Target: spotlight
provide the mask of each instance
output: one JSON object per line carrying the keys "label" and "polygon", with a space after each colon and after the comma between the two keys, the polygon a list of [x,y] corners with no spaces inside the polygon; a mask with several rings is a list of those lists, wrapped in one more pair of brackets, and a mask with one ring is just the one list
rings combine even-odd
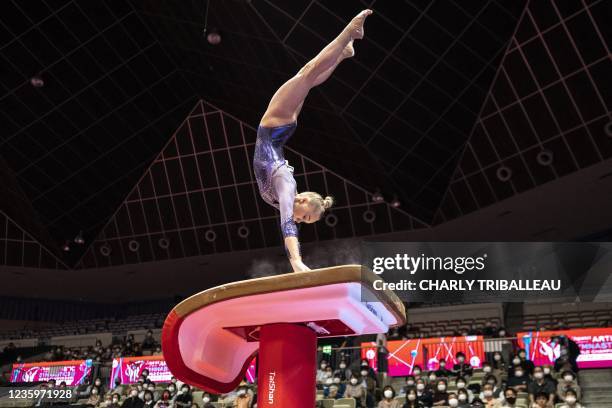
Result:
{"label": "spotlight", "polygon": [[107,257],[111,254],[112,251],[110,246],[106,243],[101,246],[100,246],[99,250],[102,256]]}
{"label": "spotlight", "polygon": [[543,166],[548,166],[552,164],[554,156],[552,152],[548,150],[544,150],[540,152],[539,152],[536,158],[536,159],[538,163],[539,164]]}
{"label": "spotlight", "polygon": [[506,166],[502,166],[497,169],[496,174],[497,177],[500,181],[504,182],[509,181],[512,175],[512,170],[508,167]]}
{"label": "spotlight", "polygon": [[35,76],[30,79],[30,83],[33,87],[38,88],[40,88],[44,86],[44,81],[39,75]]}
{"label": "spotlight", "polygon": [[372,223],[374,222],[376,218],[376,214],[371,210],[366,210],[362,215],[363,220],[368,223]]}
{"label": "spotlight", "polygon": [[209,242],[213,242],[215,241],[217,236],[214,230],[207,230],[205,233],[205,239]]}
{"label": "spotlight", "polygon": [[372,201],[377,203],[379,202],[383,202],[384,200],[384,198],[379,189],[378,188],[372,196]]}
{"label": "spotlight", "polygon": [[246,238],[248,237],[250,232],[249,228],[245,226],[242,226],[238,228],[238,235],[242,238]]}
{"label": "spotlight", "polygon": [[79,231],[79,232],[75,238],[74,237],[74,242],[79,245],[83,245],[85,242],[82,231]]}
{"label": "spotlight", "polygon": [[331,213],[329,213],[324,219],[327,226],[332,228],[336,226],[338,222],[338,218],[335,214]]}
{"label": "spotlight", "polygon": [[169,248],[170,244],[170,242],[167,238],[163,237],[158,240],[158,244],[160,248],[165,249]]}
{"label": "spotlight", "polygon": [[138,241],[134,240],[130,240],[128,243],[128,249],[132,252],[137,252],[139,249],[140,245]]}
{"label": "spotlight", "polygon": [[205,30],[204,33],[209,44],[213,45],[217,45],[221,43],[222,39],[220,32],[216,29],[212,28],[214,29],[209,30]]}
{"label": "spotlight", "polygon": [[64,244],[63,244],[61,248],[63,252],[69,252],[70,250],[70,245],[68,240],[66,240]]}
{"label": "spotlight", "polygon": [[399,208],[401,205],[401,203],[398,198],[397,195],[394,195],[394,197],[390,204],[391,206],[395,208]]}

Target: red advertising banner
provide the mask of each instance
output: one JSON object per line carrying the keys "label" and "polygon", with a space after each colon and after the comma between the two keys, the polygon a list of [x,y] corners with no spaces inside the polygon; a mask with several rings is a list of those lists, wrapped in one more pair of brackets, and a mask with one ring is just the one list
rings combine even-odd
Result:
{"label": "red advertising banner", "polygon": [[42,382],[54,379],[58,385],[64,380],[67,386],[81,385],[90,374],[92,369],[92,360],[73,360],[72,361],[17,363],[12,365],[11,380],[12,383],[19,383]]}
{"label": "red advertising banner", "polygon": [[[412,373],[414,366],[421,366],[423,370],[438,370],[440,359],[444,358],[449,368],[457,363],[455,357],[456,353],[461,352],[465,353],[467,363],[476,368],[481,367],[485,357],[483,336],[460,336],[458,337],[442,337],[419,339],[396,340],[388,341],[387,346],[388,372],[390,376],[406,376]],[[376,368],[378,355],[374,343],[361,343],[362,359],[367,359],[371,367]]]}
{"label": "red advertising banner", "polygon": [[551,344],[551,337],[562,334],[573,340],[579,347],[581,352],[577,360],[578,368],[605,368],[612,367],[612,327],[606,328],[593,328],[577,329],[557,331],[544,331],[522,332],[517,334],[519,346],[526,350],[529,359],[533,361],[535,365],[554,364],[555,360],[560,356],[560,344]]}
{"label": "red advertising banner", "polygon": [[110,384],[115,385],[115,378],[120,378],[122,384],[129,384],[136,383],[141,375],[143,370],[146,369],[149,371],[148,379],[156,383],[170,382],[172,375],[166,364],[162,356],[144,356],[140,357],[128,357],[113,359]]}

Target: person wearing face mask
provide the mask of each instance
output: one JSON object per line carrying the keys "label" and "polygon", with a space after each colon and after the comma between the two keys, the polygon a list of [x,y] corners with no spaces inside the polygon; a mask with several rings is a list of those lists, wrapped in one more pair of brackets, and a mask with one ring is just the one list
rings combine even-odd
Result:
{"label": "person wearing face mask", "polygon": [[98,387],[94,386],[91,390],[91,391],[90,395],[85,404],[87,406],[95,407],[102,401],[100,393]]}
{"label": "person wearing face mask", "polygon": [[517,393],[511,388],[507,388],[504,392],[504,400],[501,405],[502,407],[515,408],[516,406],[517,397]]}
{"label": "person wearing face mask", "polygon": [[[203,407],[201,408],[215,408],[215,405],[212,404],[212,399],[209,393],[204,393],[202,399],[203,403]],[[193,408],[193,404],[192,407]]]}
{"label": "person wearing face mask", "polygon": [[448,405],[448,401],[447,384],[446,380],[438,380],[434,391],[432,396],[433,406],[439,406]]}
{"label": "person wearing face mask", "polygon": [[325,381],[327,377],[327,370],[328,364],[326,360],[322,360],[316,374],[316,382],[319,384],[323,384]]}
{"label": "person wearing face mask", "polygon": [[572,390],[576,395],[578,399],[581,399],[581,389],[576,380],[574,373],[570,371],[564,371],[561,376],[556,388],[556,394],[560,400],[563,400],[565,395],[568,390]]}
{"label": "person wearing face mask", "polygon": [[436,377],[441,378],[449,378],[453,373],[452,371],[448,370],[446,361],[443,358],[439,360],[439,368],[435,372]]}
{"label": "person wearing face mask", "polygon": [[338,366],[338,367],[339,368],[334,371],[334,377],[336,376],[340,377],[341,381],[344,382],[348,381],[350,377],[351,373],[350,369],[348,368],[347,363],[345,360],[341,360]]}
{"label": "person wearing face mask", "polygon": [[128,397],[125,400],[121,406],[123,408],[143,408],[144,406],[144,401],[138,396],[139,392],[137,388],[133,386],[130,390]]}
{"label": "person wearing face mask", "polygon": [[480,399],[484,404],[485,407],[490,408],[500,408],[501,406],[499,399],[495,398],[494,393],[493,386],[487,383],[483,387],[482,396]]}
{"label": "person wearing face mask", "polygon": [[456,408],[459,406],[459,402],[458,395],[455,393],[449,393],[448,396],[448,406],[452,408]]}
{"label": "person wearing face mask", "polygon": [[486,379],[490,380],[490,377],[493,377],[494,381],[494,385],[497,386],[501,384],[501,379],[498,370],[494,370],[491,364],[487,362],[486,361],[483,365],[482,369],[485,376],[484,376],[482,384],[483,384],[488,380]]}
{"label": "person wearing face mask", "polygon": [[466,378],[464,377],[457,377],[456,382],[456,386],[459,393],[458,397],[461,403],[461,391],[465,392],[467,396],[467,403],[471,402],[474,398],[473,391],[468,388],[467,387],[468,383]]}
{"label": "person wearing face mask", "polygon": [[544,365],[542,366],[544,374],[544,375],[546,379],[552,382],[556,389],[558,383],[557,379],[553,377],[552,372],[552,367],[549,365]]}
{"label": "person wearing face mask", "polygon": [[188,407],[192,404],[193,400],[193,399],[190,386],[187,384],[183,384],[180,390],[180,394],[176,396],[174,400],[176,407]]}
{"label": "person wearing face mask", "polygon": [[111,396],[111,402],[108,408],[118,408],[121,406],[120,403],[120,394],[118,393],[113,392]]}
{"label": "person wearing face mask", "polygon": [[492,365],[494,369],[499,371],[500,373],[500,377],[502,372],[507,371],[508,368],[506,363],[501,352],[495,352],[493,356],[493,361]]}
{"label": "person wearing face mask", "polygon": [[463,388],[465,389],[458,389],[457,394],[458,404],[457,408],[469,408],[471,407],[470,402],[471,398],[470,395],[471,391],[468,389]]}
{"label": "person wearing face mask", "polygon": [[422,403],[423,406],[427,407],[431,407],[433,403],[433,394],[430,387],[428,387],[424,379],[419,377],[416,381],[416,387],[417,397],[418,401]]}
{"label": "person wearing face mask", "polygon": [[524,349],[520,349],[518,353],[518,356],[521,361],[521,364],[525,370],[527,374],[532,375],[535,367],[534,363],[531,360],[527,359],[527,354],[525,350]]}
{"label": "person wearing face mask", "polygon": [[377,408],[400,408],[400,402],[395,399],[395,393],[394,389],[390,386],[386,386],[383,390],[383,399],[378,403]]}
{"label": "person wearing face mask", "polygon": [[509,376],[507,382],[507,387],[512,388],[517,392],[527,392],[527,386],[529,378],[520,365],[520,361],[519,363]]}
{"label": "person wearing face mask", "polygon": [[98,391],[100,395],[104,395],[106,392],[106,390],[100,378],[98,376],[94,381],[94,386],[98,388]]}
{"label": "person wearing face mask", "polygon": [[577,373],[579,369],[577,363],[577,359],[580,354],[580,347],[572,339],[564,335],[559,335],[551,338],[551,348],[558,344],[560,347],[560,357],[555,362],[555,371],[562,371],[567,369],[575,373]]}
{"label": "person wearing face mask", "polygon": [[415,378],[413,375],[409,375],[406,379],[406,383],[405,385],[400,392],[400,395],[406,395],[410,389],[415,389],[416,387],[416,383]]}
{"label": "person wearing face mask", "polygon": [[248,408],[251,406],[252,400],[252,395],[249,393],[247,388],[243,386],[238,389],[236,398],[233,403],[232,407],[235,408]]}
{"label": "person wearing face mask", "polygon": [[156,387],[155,383],[151,382],[149,382],[148,386],[148,390],[152,392],[154,401],[158,401],[160,399],[161,395],[159,391],[155,389],[157,388]]}
{"label": "person wearing face mask", "polygon": [[534,404],[536,395],[543,394],[547,395],[548,401],[549,401],[548,405],[552,406],[554,404],[555,392],[556,391],[553,384],[545,379],[542,367],[535,367],[533,375],[533,381],[529,382],[527,390],[531,404]]}
{"label": "person wearing face mask", "polygon": [[144,393],[144,407],[146,408],[150,408],[154,407],[155,403],[153,394],[154,393],[149,390],[146,390]]}
{"label": "person wearing face mask", "polygon": [[435,388],[438,379],[436,374],[432,371],[430,371],[427,377],[429,387],[435,390]]}
{"label": "person wearing face mask", "polygon": [[468,377],[472,375],[473,370],[470,364],[465,362],[465,354],[462,352],[457,352],[455,358],[457,362],[453,367],[453,370],[456,376]]}
{"label": "person wearing face mask", "polygon": [[356,401],[356,406],[359,408],[366,408],[366,397],[367,391],[365,385],[361,380],[356,374],[352,374],[346,387],[345,396],[347,398],[354,398]]}
{"label": "person wearing face mask", "polygon": [[577,402],[579,398],[574,390],[568,390],[564,396],[564,398],[562,399],[565,401],[561,404],[559,408],[583,408],[583,406]]}
{"label": "person wearing face mask", "polygon": [[106,394],[103,401],[98,404],[98,407],[101,408],[109,408],[112,403],[112,397],[110,394]]}
{"label": "person wearing face mask", "polygon": [[424,408],[425,406],[418,398],[416,389],[412,388],[414,389],[409,389],[406,395],[406,401],[402,407],[403,408]]}
{"label": "person wearing face mask", "polygon": [[415,365],[413,368],[412,373],[414,375],[415,379],[415,381],[422,377],[422,369],[419,365]]}
{"label": "person wearing face mask", "polygon": [[375,376],[372,371],[366,369],[362,365],[360,373],[367,392],[366,397],[366,406],[369,408],[375,406],[375,401],[374,397],[376,393],[377,385],[377,381],[375,380]]}
{"label": "person wearing face mask", "polygon": [[[493,390],[493,396],[498,399],[500,395],[502,390],[497,386],[498,384],[498,380],[491,374],[487,374],[483,379],[482,384],[481,384],[484,389],[484,385],[488,384],[492,386]],[[482,395],[480,395],[480,399],[483,400]]]}
{"label": "person wearing face mask", "polygon": [[331,380],[328,386],[324,388],[324,398],[330,398],[337,399],[343,397],[345,391],[346,385],[341,382],[341,378],[338,376],[334,376]]}

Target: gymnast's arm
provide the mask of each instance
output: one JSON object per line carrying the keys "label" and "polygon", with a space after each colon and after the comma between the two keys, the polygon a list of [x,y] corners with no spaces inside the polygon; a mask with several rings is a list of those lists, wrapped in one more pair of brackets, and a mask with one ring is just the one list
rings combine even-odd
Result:
{"label": "gymnast's arm", "polygon": [[293,219],[293,208],[295,197],[295,182],[292,177],[279,171],[273,178],[274,187],[276,191],[279,204],[281,229],[284,239],[285,248],[294,272],[298,272],[310,270],[302,261],[299,244],[297,227]]}

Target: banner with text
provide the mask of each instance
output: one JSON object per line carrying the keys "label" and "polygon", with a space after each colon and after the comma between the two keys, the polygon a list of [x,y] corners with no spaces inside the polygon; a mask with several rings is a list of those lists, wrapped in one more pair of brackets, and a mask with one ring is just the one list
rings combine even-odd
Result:
{"label": "banner with text", "polygon": [[112,365],[110,384],[114,386],[116,378],[120,378],[122,384],[131,384],[136,383],[141,375],[143,370],[147,369],[149,373],[148,378],[155,383],[163,383],[170,382],[172,375],[165,361],[162,356],[143,356],[141,357],[131,357],[117,358],[113,360]]}
{"label": "banner with text", "polygon": [[46,362],[17,363],[12,365],[11,382],[16,383],[43,382],[51,379],[55,380],[57,385],[64,381],[67,386],[73,386],[81,384],[86,380],[91,373],[92,367],[92,360],[74,360],[70,361]]}

